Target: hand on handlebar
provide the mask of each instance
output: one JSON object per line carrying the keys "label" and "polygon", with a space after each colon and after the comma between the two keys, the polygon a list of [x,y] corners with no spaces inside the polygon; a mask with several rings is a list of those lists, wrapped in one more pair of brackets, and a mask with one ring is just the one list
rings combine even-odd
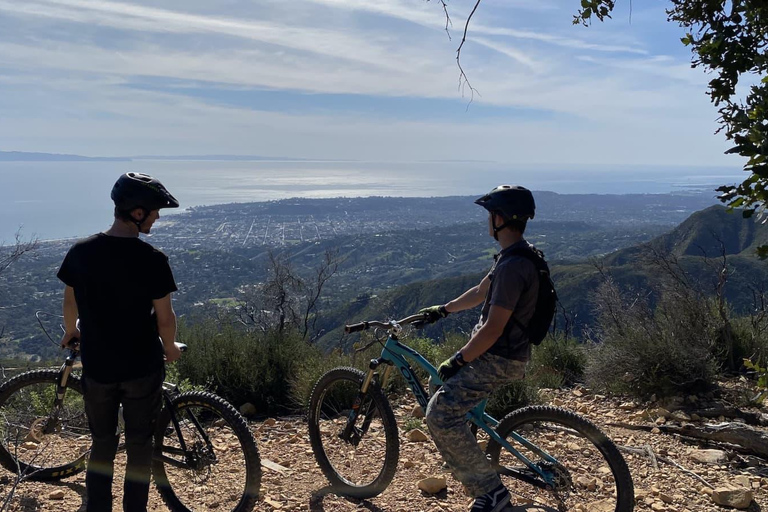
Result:
{"label": "hand on handlebar", "polygon": [[181,344],[174,342],[172,346],[168,345],[168,346],[164,345],[165,357],[165,363],[171,363],[177,360],[181,357],[182,352],[182,348]]}
{"label": "hand on handlebar", "polygon": [[60,347],[63,349],[75,349],[79,344],[80,333],[79,329],[75,329],[75,331],[71,332],[66,332],[62,337],[60,343]]}
{"label": "hand on handlebar", "polygon": [[442,318],[444,318],[450,314],[446,309],[445,305],[437,305],[421,309],[418,313],[424,315],[424,319],[413,324],[417,328],[421,328],[428,324],[431,324],[436,322]]}

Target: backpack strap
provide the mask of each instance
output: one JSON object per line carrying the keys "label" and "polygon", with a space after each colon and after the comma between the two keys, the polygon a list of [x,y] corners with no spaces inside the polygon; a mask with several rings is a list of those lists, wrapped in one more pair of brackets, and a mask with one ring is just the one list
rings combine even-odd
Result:
{"label": "backpack strap", "polygon": [[[519,256],[525,258],[533,264],[539,274],[544,273],[549,273],[548,267],[541,251],[530,246],[525,248],[522,247],[513,249],[509,254],[512,256]],[[512,318],[513,322],[528,336],[528,326],[523,324],[520,320],[515,317],[513,311]]]}

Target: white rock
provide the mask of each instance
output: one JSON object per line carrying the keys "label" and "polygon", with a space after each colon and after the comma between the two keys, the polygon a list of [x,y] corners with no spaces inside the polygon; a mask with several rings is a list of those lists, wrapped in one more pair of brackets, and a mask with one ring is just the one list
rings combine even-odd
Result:
{"label": "white rock", "polygon": [[687,422],[691,421],[691,417],[682,411],[674,411],[670,416],[671,419],[678,421],[683,421]]}
{"label": "white rock", "polygon": [[715,464],[724,462],[728,460],[726,452],[719,450],[694,450],[691,454],[691,458],[695,461],[706,464]]}
{"label": "white rock", "polygon": [[446,489],[447,487],[446,479],[443,477],[429,477],[420,480],[417,485],[423,491],[429,494],[436,494]]}
{"label": "white rock", "polygon": [[726,488],[725,487],[715,489],[712,494],[712,499],[717,505],[728,506],[739,509],[745,509],[749,507],[754,497],[753,491],[742,488]]}
{"label": "white rock", "polygon": [[424,432],[419,429],[413,429],[407,433],[407,439],[412,442],[424,442],[428,440],[428,436]]}
{"label": "white rock", "polygon": [[65,491],[61,489],[59,489],[53,491],[49,493],[48,498],[52,500],[63,500],[65,496]]}

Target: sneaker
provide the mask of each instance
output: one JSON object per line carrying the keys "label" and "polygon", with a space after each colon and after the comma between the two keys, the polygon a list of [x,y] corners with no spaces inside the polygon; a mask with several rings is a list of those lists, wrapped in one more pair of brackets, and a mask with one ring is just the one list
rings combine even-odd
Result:
{"label": "sneaker", "polygon": [[509,509],[510,497],[509,491],[501,483],[497,488],[486,494],[475,499],[470,512],[501,512]]}

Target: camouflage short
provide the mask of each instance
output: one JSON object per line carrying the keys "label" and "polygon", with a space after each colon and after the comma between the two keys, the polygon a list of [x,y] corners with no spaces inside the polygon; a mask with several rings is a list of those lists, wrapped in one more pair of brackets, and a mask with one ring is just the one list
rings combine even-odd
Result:
{"label": "camouflage short", "polygon": [[426,421],[436,446],[452,470],[455,478],[461,482],[471,496],[478,497],[491,491],[502,483],[500,479],[476,441],[465,418],[466,414],[501,385],[524,378],[526,363],[486,353],[463,367],[438,390],[429,402],[426,413]]}

